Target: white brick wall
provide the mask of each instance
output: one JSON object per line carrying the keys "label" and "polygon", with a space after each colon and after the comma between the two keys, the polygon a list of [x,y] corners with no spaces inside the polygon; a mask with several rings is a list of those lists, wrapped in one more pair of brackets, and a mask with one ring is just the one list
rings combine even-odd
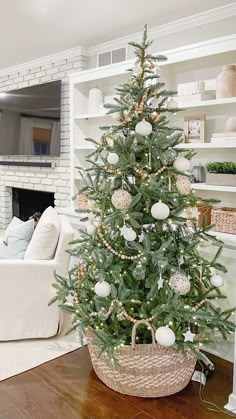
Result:
{"label": "white brick wall", "polygon": [[[86,57],[82,55],[78,55],[78,50],[73,57],[69,54],[68,58],[61,59],[60,54],[58,54],[58,60],[55,54],[46,64],[42,58],[42,66],[37,59],[37,64],[33,65],[29,63],[29,68],[16,67],[10,71],[8,75],[0,73],[0,91],[6,91],[14,89],[18,89],[29,86],[62,79],[61,102],[61,151],[60,158],[56,157],[51,157],[41,158],[40,161],[56,163],[54,168],[41,168],[18,166],[10,166],[0,165],[0,229],[4,229],[9,223],[12,217],[12,187],[29,189],[54,193],[55,205],[61,207],[69,207],[71,198],[69,185],[70,175],[70,162],[69,158],[70,154],[69,115],[70,104],[69,97],[69,83],[66,76],[71,72],[82,70],[86,68]],[[38,161],[38,157],[15,157],[11,158],[4,156],[0,156],[0,160],[29,161]]]}

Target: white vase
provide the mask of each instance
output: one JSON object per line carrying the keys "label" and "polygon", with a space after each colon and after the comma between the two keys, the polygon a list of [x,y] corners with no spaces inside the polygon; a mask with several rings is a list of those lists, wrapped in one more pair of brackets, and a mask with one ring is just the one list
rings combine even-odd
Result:
{"label": "white vase", "polygon": [[222,70],[221,73],[217,76],[216,81],[216,98],[218,99],[230,97],[235,97],[236,95],[236,66],[232,64],[233,65],[225,65]]}
{"label": "white vase", "polygon": [[88,113],[99,113],[101,108],[100,107],[103,103],[103,93],[100,89],[96,88],[92,88],[89,92]]}
{"label": "white vase", "polygon": [[227,121],[226,127],[226,131],[229,132],[236,132],[236,116],[234,117],[229,117]]}

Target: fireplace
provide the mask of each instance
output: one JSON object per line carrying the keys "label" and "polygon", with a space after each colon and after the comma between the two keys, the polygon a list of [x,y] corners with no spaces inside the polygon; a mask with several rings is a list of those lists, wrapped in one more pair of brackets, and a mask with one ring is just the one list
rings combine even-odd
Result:
{"label": "fireplace", "polygon": [[54,193],[24,189],[16,188],[12,188],[12,211],[13,215],[19,218],[24,221],[28,220],[33,213],[38,212],[42,212],[49,206],[54,206]]}

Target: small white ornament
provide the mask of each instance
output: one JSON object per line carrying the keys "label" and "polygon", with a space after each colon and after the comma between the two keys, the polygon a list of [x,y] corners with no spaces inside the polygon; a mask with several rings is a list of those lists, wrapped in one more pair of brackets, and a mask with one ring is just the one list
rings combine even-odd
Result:
{"label": "small white ornament", "polygon": [[142,231],[140,235],[138,235],[139,241],[139,242],[143,242],[144,238],[144,234]]}
{"label": "small white ornament", "polygon": [[190,167],[190,162],[187,158],[183,157],[179,157],[174,161],[173,165],[176,170],[184,172],[188,171]]}
{"label": "small white ornament", "polygon": [[124,223],[123,227],[119,228],[120,232],[121,235],[124,236],[128,228]]}
{"label": "small white ornament", "polygon": [[109,153],[107,157],[107,161],[108,163],[114,165],[112,164],[117,164],[119,162],[119,158],[118,154],[114,153]]}
{"label": "small white ornament", "polygon": [[117,189],[113,194],[111,199],[112,201],[113,206],[117,209],[126,209],[131,205],[132,201],[132,197],[128,191],[121,189]]}
{"label": "small white ornament", "polygon": [[170,288],[175,291],[179,294],[182,295],[186,295],[190,290],[191,286],[190,281],[187,276],[184,275],[178,272],[176,272],[170,277],[169,284]]}
{"label": "small white ornament", "polygon": [[192,189],[191,183],[187,177],[179,175],[178,177],[177,175],[176,185],[177,189],[181,196],[182,195],[186,195],[190,193]]}
{"label": "small white ornament", "polygon": [[88,228],[86,229],[88,234],[91,236],[94,236],[97,230],[97,228],[94,224],[90,224],[86,227]]}
{"label": "small white ornament", "polygon": [[121,117],[120,113],[118,112],[113,112],[115,113],[111,113],[110,116],[111,116],[113,120],[118,121],[120,121]]}
{"label": "small white ornament", "polygon": [[160,327],[156,330],[155,335],[156,340],[159,344],[163,346],[168,347],[172,346],[175,342],[175,337],[176,339],[174,332],[167,326],[164,326]]}
{"label": "small white ornament", "polygon": [[70,293],[67,297],[66,295],[66,300],[65,304],[69,305],[73,305],[74,298]]}
{"label": "small white ornament", "polygon": [[106,297],[111,294],[111,289],[110,285],[107,281],[103,281],[101,282],[97,282],[95,286],[95,292],[97,296],[102,297]]}
{"label": "small white ornament", "polygon": [[158,282],[158,290],[162,288],[163,288],[163,284],[164,280],[161,273],[160,274]]}
{"label": "small white ornament", "polygon": [[196,335],[197,334],[192,333],[190,328],[186,331],[188,332],[183,333],[184,338],[184,342],[193,342],[193,340]]}
{"label": "small white ornament", "polygon": [[224,284],[224,279],[220,276],[222,275],[216,274],[212,276],[210,280],[210,281],[212,285],[213,286],[219,288],[217,287],[222,287]]}
{"label": "small white ornament", "polygon": [[126,231],[123,236],[126,241],[130,241],[131,242],[135,240],[137,236],[136,232],[131,228],[127,228]]}
{"label": "small white ornament", "polygon": [[168,206],[160,201],[159,202],[153,205],[152,205],[151,209],[151,213],[153,217],[159,220],[163,220],[167,218],[168,218],[169,214],[170,214],[170,210]]}
{"label": "small white ornament", "polygon": [[152,124],[147,121],[143,120],[139,122],[138,122],[136,126],[135,127],[135,132],[140,135],[143,136],[147,136],[151,134],[152,130]]}

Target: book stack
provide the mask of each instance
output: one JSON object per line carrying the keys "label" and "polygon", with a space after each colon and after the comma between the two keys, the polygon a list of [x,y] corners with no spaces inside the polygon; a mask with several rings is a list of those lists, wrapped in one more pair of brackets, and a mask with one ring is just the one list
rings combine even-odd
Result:
{"label": "book stack", "polygon": [[222,133],[213,133],[211,139],[211,143],[217,143],[225,141],[230,142],[236,142],[236,132],[224,132]]}

